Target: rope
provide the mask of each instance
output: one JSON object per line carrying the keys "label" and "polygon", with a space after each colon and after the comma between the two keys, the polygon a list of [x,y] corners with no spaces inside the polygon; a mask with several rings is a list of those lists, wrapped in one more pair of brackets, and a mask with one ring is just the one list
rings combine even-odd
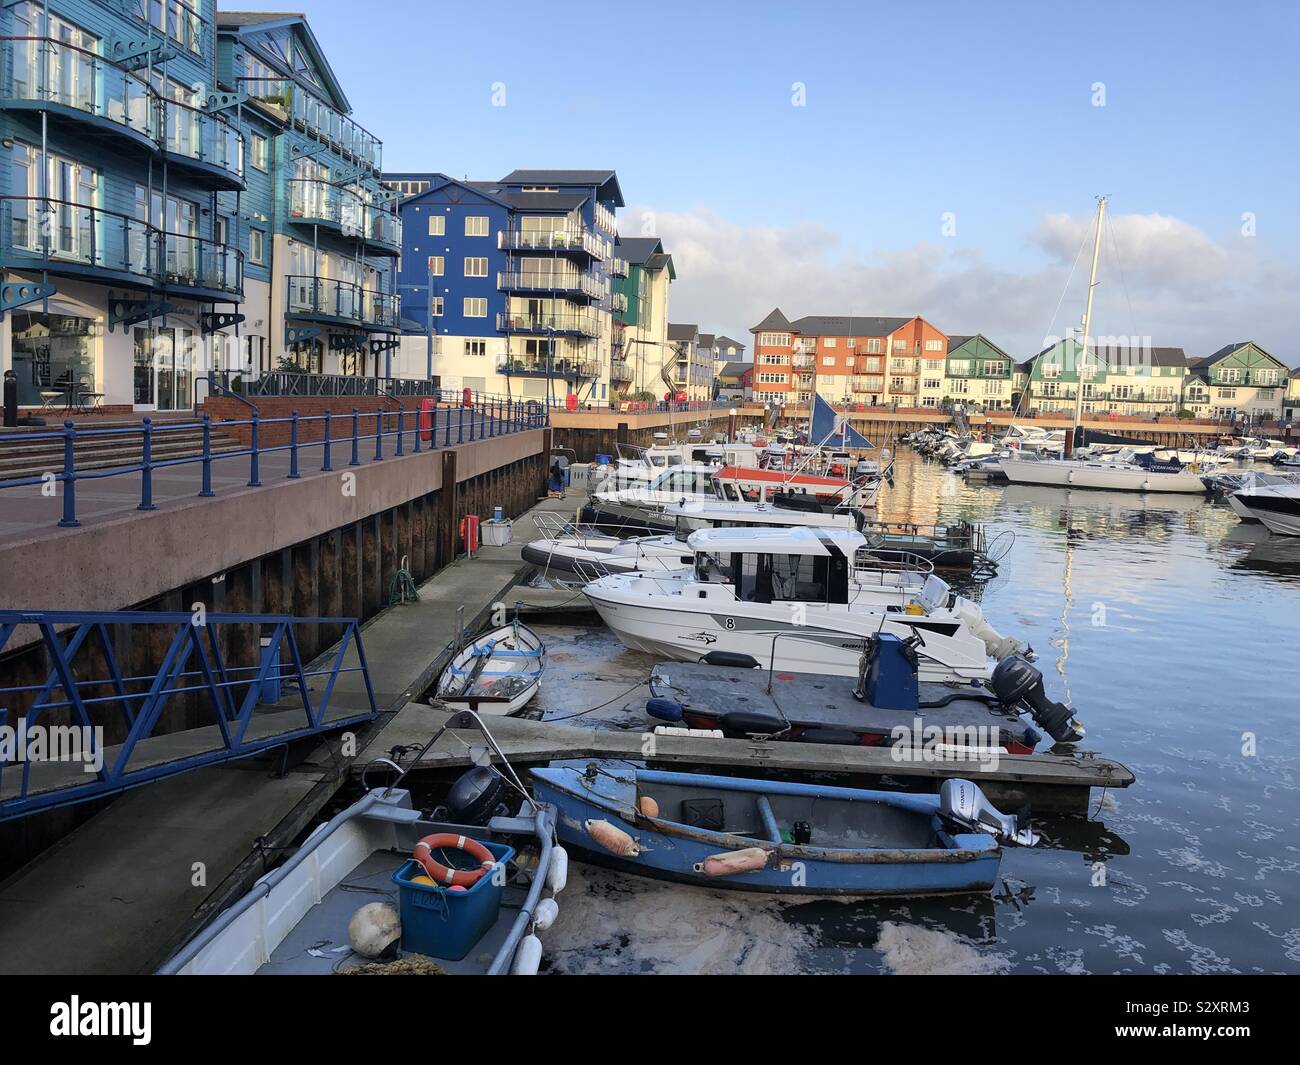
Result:
{"label": "rope", "polygon": [[408,567],[409,563],[409,556],[404,555],[400,567],[390,580],[388,601],[390,606],[419,601],[420,596]]}

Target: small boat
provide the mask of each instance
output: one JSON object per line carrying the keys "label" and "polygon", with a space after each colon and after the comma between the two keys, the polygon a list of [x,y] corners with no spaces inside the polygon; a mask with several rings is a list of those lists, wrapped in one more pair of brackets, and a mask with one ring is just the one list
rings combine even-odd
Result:
{"label": "small boat", "polygon": [[531,770],[538,799],[557,808],[559,840],[590,860],[638,874],[716,888],[784,893],[851,896],[918,895],[989,891],[997,879],[1002,841],[1033,845],[1039,838],[1015,818],[999,813],[971,781],[946,779],[936,796],[642,769],[618,760]]}
{"label": "small boat", "polygon": [[538,691],[545,660],[545,645],[537,633],[517,620],[479,636],[458,650],[440,678],[435,691],[437,700],[453,709],[467,709],[498,716],[514,714],[523,708]]}
{"label": "small boat", "polygon": [[1300,484],[1265,484],[1250,488],[1243,488],[1230,497],[1230,502],[1237,513],[1260,522],[1272,533],[1289,536],[1300,536]]}
{"label": "small boat", "polygon": [[[487,975],[536,973],[543,954],[540,936],[559,913],[555,897],[567,882],[567,852],[554,845],[556,810],[525,798],[512,815],[509,796],[517,793],[492,769],[477,766],[461,776],[430,820],[413,807],[411,793],[398,787],[378,787],[316,829],[293,854],[199,932],[157,971],[162,975],[327,975],[350,970]],[[435,883],[427,874],[431,867],[445,878]]]}

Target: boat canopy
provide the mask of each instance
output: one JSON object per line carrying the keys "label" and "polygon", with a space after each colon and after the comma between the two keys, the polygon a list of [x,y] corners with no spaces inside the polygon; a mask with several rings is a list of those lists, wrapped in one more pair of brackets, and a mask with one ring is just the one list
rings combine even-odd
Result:
{"label": "boat canopy", "polygon": [[838,554],[851,558],[866,545],[866,538],[858,531],[845,529],[796,527],[787,529],[779,528],[742,528],[704,529],[691,534],[687,542],[692,552],[719,555],[752,554],[805,555],[823,557]]}

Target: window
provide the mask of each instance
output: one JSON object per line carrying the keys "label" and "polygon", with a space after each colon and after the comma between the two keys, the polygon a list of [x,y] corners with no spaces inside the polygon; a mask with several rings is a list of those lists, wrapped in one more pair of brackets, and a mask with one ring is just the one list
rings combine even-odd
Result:
{"label": "window", "polygon": [[488,273],[488,259],[485,257],[466,257],[464,260],[464,277],[487,277]]}
{"label": "window", "polygon": [[488,216],[466,216],[464,220],[464,236],[483,237],[488,236],[488,232],[489,220]]}
{"label": "window", "polygon": [[428,221],[428,235],[433,236],[445,236],[445,217],[441,214],[430,214]]}
{"label": "window", "polygon": [[906,340],[901,340],[895,339],[892,345],[894,351],[900,351],[907,352],[907,344]]}
{"label": "window", "polygon": [[866,349],[868,353],[882,353],[882,344],[880,338],[871,338],[867,340]]}
{"label": "window", "polygon": [[983,363],[982,371],[985,376],[1001,377],[1006,375],[1008,366],[1006,362],[998,361],[987,361]]}
{"label": "window", "polygon": [[829,337],[823,339],[823,346],[827,348],[833,348],[837,346],[837,338],[833,337]]}
{"label": "window", "polygon": [[971,364],[970,360],[950,360],[948,364],[949,372],[954,375],[961,375],[968,374],[971,368]]}
{"label": "window", "polygon": [[249,235],[249,253],[250,261],[256,265],[266,265],[265,250],[265,232],[258,229],[250,228]]}
{"label": "window", "polygon": [[463,313],[465,317],[487,317],[487,299],[480,297],[465,297],[463,303]]}
{"label": "window", "polygon": [[487,344],[486,340],[480,339],[468,339],[464,341],[464,353],[466,356],[479,357],[484,357],[487,353]]}
{"label": "window", "polygon": [[781,347],[789,347],[791,342],[791,337],[789,333],[760,333],[758,342],[760,346]]}
{"label": "window", "polygon": [[443,256],[429,256],[427,261],[428,273],[433,276],[444,276],[445,262]]}
{"label": "window", "polygon": [[1239,382],[1241,373],[1240,368],[1223,368],[1218,373],[1217,378],[1219,382],[1234,384]]}
{"label": "window", "polygon": [[760,383],[767,384],[783,384],[787,383],[787,375],[783,373],[759,373],[759,379]]}
{"label": "window", "polygon": [[1259,369],[1254,372],[1253,377],[1253,383],[1260,386],[1273,386],[1277,384],[1279,371],[1275,369]]}
{"label": "window", "polygon": [[[923,387],[927,389],[938,389],[941,387],[942,383],[941,379],[930,379],[928,378],[923,380]],[[962,382],[963,385],[966,382]]]}
{"label": "window", "polygon": [[761,357],[761,365],[780,366],[787,365],[789,361],[787,357],[780,355],[767,354]]}
{"label": "window", "polygon": [[824,367],[833,367],[835,363],[835,360],[833,356],[829,357],[824,357],[822,363]]}
{"label": "window", "polygon": [[1058,363],[1045,363],[1042,367],[1042,378],[1056,378],[1060,376],[1061,372],[1061,365]]}
{"label": "window", "polygon": [[431,297],[431,316],[436,317],[441,317],[444,313],[444,297],[439,295]]}
{"label": "window", "polygon": [[254,373],[263,374],[269,371],[269,350],[266,346],[266,337],[255,335],[245,335],[245,365]]}
{"label": "window", "polygon": [[943,344],[941,340],[926,340],[924,346],[926,351],[943,351]]}
{"label": "window", "polygon": [[1236,399],[1236,392],[1235,388],[1221,388],[1217,390],[1217,399]]}
{"label": "window", "polygon": [[969,383],[966,379],[958,379],[951,382],[951,390],[953,394],[960,395],[964,395],[968,393]]}
{"label": "window", "polygon": [[253,133],[251,137],[251,163],[253,167],[261,171],[266,172],[268,165],[268,139],[261,134]]}

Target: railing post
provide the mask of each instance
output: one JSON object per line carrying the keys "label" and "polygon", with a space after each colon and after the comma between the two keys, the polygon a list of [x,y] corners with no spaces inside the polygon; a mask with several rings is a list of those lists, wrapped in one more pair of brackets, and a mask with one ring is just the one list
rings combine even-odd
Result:
{"label": "railing post", "polygon": [[458,425],[457,444],[464,443],[464,413],[465,409],[463,403],[458,409]]}
{"label": "railing post", "polygon": [[143,418],[142,457],[141,468],[142,472],[141,501],[137,509],[143,511],[150,511],[156,509],[152,499],[152,473],[153,469],[152,454],[152,423],[149,417]]}
{"label": "railing post", "polygon": [[382,439],[383,425],[383,410],[376,410],[376,417],[375,440],[375,450],[374,461],[383,461]]}
{"label": "railing post", "polygon": [[290,427],[290,467],[288,479],[300,479],[298,463],[298,411],[294,408],[291,412]]}
{"label": "railing post", "polygon": [[350,465],[356,466],[360,464],[359,459],[359,409],[354,407],[352,410],[352,427],[351,454]]}
{"label": "railing post", "polygon": [[63,515],[58,524],[63,527],[75,527],[80,525],[75,514],[75,482],[76,478],[74,450],[75,429],[71,418],[64,421]]}
{"label": "railing post", "polygon": [[[450,406],[446,410],[444,437],[444,447],[450,447],[451,443],[451,427]],[[438,408],[435,405],[435,434],[436,432],[436,421]],[[433,438],[436,440],[436,436]]]}
{"label": "railing post", "polygon": [[404,429],[403,408],[399,405],[397,413],[397,430],[395,456],[400,457],[404,454],[403,435]]}
{"label": "railing post", "polygon": [[261,487],[259,462],[260,442],[259,411],[254,411],[251,418],[250,478],[247,483],[249,487]]}
{"label": "railing post", "polygon": [[202,447],[202,465],[201,469],[202,479],[200,497],[211,497],[215,494],[212,489],[211,474],[212,457],[211,452],[211,416],[205,412],[203,416]]}
{"label": "railing post", "polygon": [[332,423],[332,411],[327,407],[324,412],[323,445],[323,451],[322,472],[332,472],[331,453]]}
{"label": "railing post", "polygon": [[[418,454],[421,450],[422,424],[422,397],[417,397],[417,409],[414,430],[414,446],[413,451]],[[431,449],[437,441],[433,434],[436,429],[436,410],[431,413]]]}
{"label": "railing post", "polygon": [[476,439],[475,435],[476,423],[481,415],[481,404],[476,404],[470,409],[469,430],[469,439],[472,443]]}

